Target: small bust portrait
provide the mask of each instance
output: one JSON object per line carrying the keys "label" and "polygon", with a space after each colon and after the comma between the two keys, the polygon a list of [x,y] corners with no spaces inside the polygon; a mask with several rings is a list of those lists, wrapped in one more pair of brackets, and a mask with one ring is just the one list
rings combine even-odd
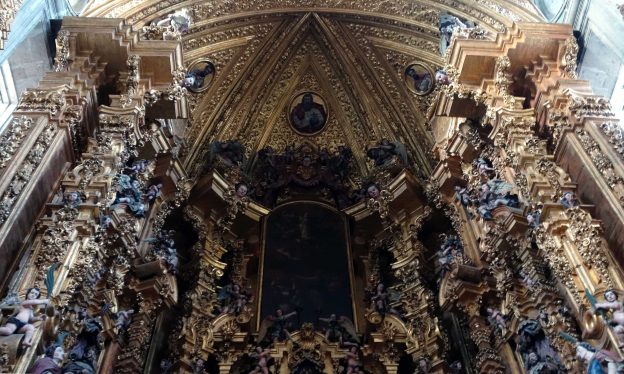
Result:
{"label": "small bust portrait", "polygon": [[320,132],[326,126],[328,115],[324,100],[318,94],[311,92],[304,92],[294,97],[291,103],[289,111],[289,121],[294,131],[301,135],[314,135]]}
{"label": "small bust portrait", "polygon": [[417,62],[408,65],[405,70],[404,77],[405,83],[410,91],[411,91],[418,95],[427,95],[433,90],[435,83],[434,81],[435,77],[433,70],[423,63]]}
{"label": "small bust portrait", "polygon": [[215,69],[213,63],[207,60],[200,60],[193,63],[188,70],[184,78],[180,84],[184,87],[193,92],[201,92],[207,89],[214,77]]}

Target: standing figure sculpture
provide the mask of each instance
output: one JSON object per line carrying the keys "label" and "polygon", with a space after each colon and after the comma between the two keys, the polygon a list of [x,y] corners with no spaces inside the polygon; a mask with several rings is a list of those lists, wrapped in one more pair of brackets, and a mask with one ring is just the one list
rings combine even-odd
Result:
{"label": "standing figure sculpture", "polygon": [[120,333],[126,330],[130,325],[132,318],[133,313],[134,315],[134,309],[130,309],[126,310],[118,311],[116,314],[115,326],[118,332],[119,333]]}
{"label": "standing figure sculpture", "polygon": [[507,322],[505,317],[500,310],[494,308],[488,307],[487,310],[487,319],[490,325],[494,326],[500,333],[502,335],[506,334]]}
{"label": "standing figure sculpture", "polygon": [[45,349],[44,357],[43,357],[35,361],[33,365],[27,372],[27,374],[61,374],[62,372],[61,364],[65,356],[65,352],[62,345],[54,344]]}
{"label": "standing figure sculpture", "polygon": [[35,306],[49,303],[49,299],[39,299],[41,293],[39,288],[34,287],[27,290],[25,301],[21,302],[17,314],[9,318],[4,326],[0,328],[0,335],[7,336],[16,333],[25,334],[22,344],[25,347],[30,347],[32,343],[32,339],[35,329],[33,322],[41,321],[46,317],[35,317],[33,307]]}
{"label": "standing figure sculpture", "polygon": [[541,326],[539,321],[532,319],[528,319],[519,324],[517,332],[518,337],[517,348],[523,358],[527,372],[532,373],[561,373],[565,372],[556,351],[552,347],[549,340]]}

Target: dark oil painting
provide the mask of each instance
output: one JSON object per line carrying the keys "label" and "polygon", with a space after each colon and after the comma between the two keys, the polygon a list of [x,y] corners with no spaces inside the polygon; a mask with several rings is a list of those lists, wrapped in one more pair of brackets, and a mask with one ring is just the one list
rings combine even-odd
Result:
{"label": "dark oil painting", "polygon": [[291,203],[278,208],[268,216],[266,221],[261,315],[262,319],[274,314],[278,308],[285,314],[296,311],[298,313],[290,318],[290,331],[298,329],[303,322],[318,324],[318,317],[325,318],[332,314],[353,318],[346,225],[341,213],[321,205],[312,203]]}

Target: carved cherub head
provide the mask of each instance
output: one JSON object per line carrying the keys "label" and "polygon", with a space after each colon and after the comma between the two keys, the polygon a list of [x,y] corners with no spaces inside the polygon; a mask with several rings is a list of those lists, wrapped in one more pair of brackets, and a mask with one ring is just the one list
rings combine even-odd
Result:
{"label": "carved cherub head", "polygon": [[609,302],[613,302],[618,300],[618,294],[612,289],[607,289],[604,294],[605,300],[607,300]]}
{"label": "carved cherub head", "polygon": [[367,190],[367,194],[369,198],[376,199],[380,196],[380,192],[379,188],[376,184],[372,184],[368,186]]}
{"label": "carved cherub head", "polygon": [[37,287],[32,287],[27,290],[26,297],[27,300],[31,300],[38,299],[41,294],[40,289]]}
{"label": "carved cherub head", "polygon": [[236,195],[240,198],[244,197],[246,196],[248,192],[248,188],[246,184],[241,182],[235,186]]}

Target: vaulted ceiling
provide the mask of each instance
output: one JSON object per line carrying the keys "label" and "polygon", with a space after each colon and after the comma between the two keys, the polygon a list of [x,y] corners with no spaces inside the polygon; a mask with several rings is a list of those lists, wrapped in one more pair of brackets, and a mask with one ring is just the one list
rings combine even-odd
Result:
{"label": "vaulted ceiling", "polygon": [[[409,90],[404,81],[404,70],[410,62],[424,62],[434,69],[444,66],[444,61],[439,52],[438,18],[441,13],[450,13],[475,22],[487,30],[492,37],[514,21],[536,21],[541,20],[529,0],[447,0],[425,1],[389,0],[319,0],[285,1],[267,0],[245,1],[120,1],[92,2],[85,11],[85,15],[124,18],[137,27],[183,7],[190,10],[193,17],[192,27],[183,37],[184,58],[187,66],[199,58],[207,58],[215,64],[216,74],[207,91],[190,95],[191,121],[187,136],[191,150],[186,162],[191,174],[199,172],[211,140],[240,139],[250,155],[268,145],[280,150],[289,144],[300,144],[305,141],[320,147],[347,145],[354,151],[361,173],[365,175],[369,167],[364,155],[367,145],[382,137],[406,143],[410,158],[424,177],[431,169],[429,151],[432,145],[431,135],[426,126],[426,111],[436,92],[422,97]],[[301,91],[314,91],[322,96],[328,108],[328,125],[318,136],[306,137],[296,134],[288,125],[287,112],[292,98]]]}

